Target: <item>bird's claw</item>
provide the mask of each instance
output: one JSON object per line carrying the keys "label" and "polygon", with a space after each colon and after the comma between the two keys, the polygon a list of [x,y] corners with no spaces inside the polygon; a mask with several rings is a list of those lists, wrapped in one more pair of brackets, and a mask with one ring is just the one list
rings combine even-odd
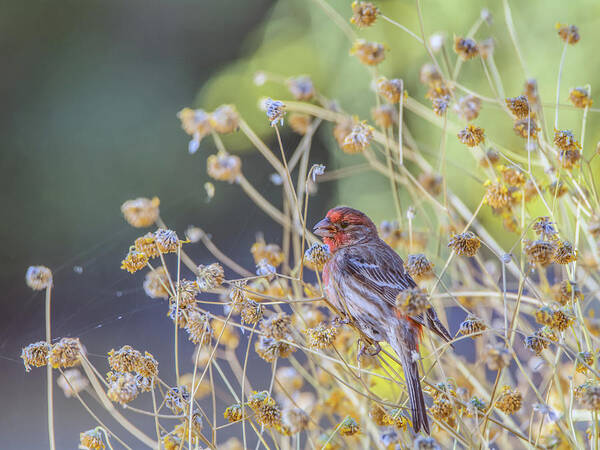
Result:
{"label": "bird's claw", "polygon": [[361,342],[361,345],[359,346],[358,355],[359,360],[361,356],[365,355],[371,357],[377,356],[381,351],[382,350],[380,345],[378,342],[374,342],[369,345],[371,346],[368,346]]}
{"label": "bird's claw", "polygon": [[336,327],[340,327],[344,325],[348,325],[351,322],[349,318],[348,317],[344,317],[344,318],[337,316],[339,317],[335,317],[332,321],[332,326]]}

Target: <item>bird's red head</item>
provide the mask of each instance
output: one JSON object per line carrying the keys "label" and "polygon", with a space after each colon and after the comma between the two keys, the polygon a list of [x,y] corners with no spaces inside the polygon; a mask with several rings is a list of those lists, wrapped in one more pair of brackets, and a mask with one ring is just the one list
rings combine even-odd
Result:
{"label": "bird's red head", "polygon": [[339,206],[332,209],[327,213],[325,218],[316,224],[313,230],[315,234],[322,237],[325,244],[327,244],[331,252],[335,252],[338,248],[363,242],[373,239],[377,237],[377,229],[371,219],[362,212],[352,208],[343,206]]}

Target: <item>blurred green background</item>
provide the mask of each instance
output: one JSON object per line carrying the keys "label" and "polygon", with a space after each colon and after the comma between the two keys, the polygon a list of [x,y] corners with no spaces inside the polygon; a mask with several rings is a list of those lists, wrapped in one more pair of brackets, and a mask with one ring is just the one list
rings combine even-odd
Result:
{"label": "blurred green background", "polygon": [[[26,289],[23,278],[28,264],[46,264],[55,272],[54,336],[80,336],[98,363],[107,350],[126,343],[151,350],[165,367],[171,367],[169,324],[160,305],[148,301],[140,287],[141,279],[128,276],[117,267],[130,242],[140,233],[125,225],[118,208],[128,198],[158,195],[161,199],[161,216],[181,234],[190,223],[202,226],[226,252],[251,268],[248,248],[259,230],[278,243],[280,231],[242,196],[236,186],[216,182],[217,196],[209,203],[204,190],[206,156],[215,150],[207,138],[196,155],[187,154],[187,140],[174,114],[186,105],[210,110],[222,103],[234,103],[253,128],[274,148],[273,132],[257,105],[260,97],[291,98],[284,85],[270,82],[258,87],[252,81],[258,69],[285,77],[308,73],[324,96],[337,99],[343,109],[367,120],[376,100],[370,88],[371,73],[349,54],[351,43],[314,1],[272,0],[172,1],[34,1],[3,2],[0,33],[4,65],[0,73],[3,107],[1,111],[0,198],[5,209],[0,230],[1,247],[0,274],[3,296],[0,329],[0,366],[3,376],[0,394],[6,405],[0,421],[3,448],[36,448],[45,447],[45,372],[37,369],[26,375],[18,355],[22,346],[43,338],[43,296]],[[526,77],[537,78],[543,102],[553,104],[562,43],[553,29],[557,21],[579,25],[582,41],[567,51],[560,101],[565,104],[570,87],[597,83],[600,61],[594,57],[600,19],[600,4],[592,0],[565,3],[561,0],[510,2],[528,70],[523,74],[508,35],[500,1],[462,0],[422,0],[426,34],[443,31],[449,38],[466,33],[486,7],[492,12],[493,23],[482,25],[476,39],[496,38],[496,59],[507,96],[519,95]],[[367,172],[335,185],[324,185],[311,203],[310,221],[338,202],[365,209],[376,221],[394,218],[388,181]],[[373,28],[357,32],[361,37],[386,43],[390,52],[378,69],[382,75],[403,78],[410,94],[424,103],[425,88],[418,81],[419,67],[429,59],[422,46],[405,33],[380,19]],[[472,209],[478,204],[484,188],[466,175],[475,166],[463,147],[449,136],[449,183]],[[58,448],[74,448],[79,431],[95,426],[78,405],[56,393]],[[280,196],[268,181],[269,169],[239,133],[224,138],[229,150],[243,153],[244,172],[257,188],[277,204]],[[496,142],[524,155],[523,144],[500,109],[484,107],[478,122]],[[330,169],[363,162],[360,157],[341,154],[331,136],[331,125],[325,125],[315,139],[311,163],[326,163]],[[436,158],[441,132],[408,112],[406,122],[433,162]],[[414,1],[376,1],[385,14],[419,33]],[[475,60],[465,64],[459,81],[481,94],[492,96],[480,64]],[[600,137],[598,115],[590,112],[584,154],[589,157]],[[572,128],[580,138],[581,111],[565,110],[560,117],[561,128]],[[347,20],[351,13],[349,0],[328,1]],[[300,138],[284,130],[284,142],[290,151]],[[198,245],[189,250],[200,261],[211,260]],[[515,240],[492,224],[502,242]]]}

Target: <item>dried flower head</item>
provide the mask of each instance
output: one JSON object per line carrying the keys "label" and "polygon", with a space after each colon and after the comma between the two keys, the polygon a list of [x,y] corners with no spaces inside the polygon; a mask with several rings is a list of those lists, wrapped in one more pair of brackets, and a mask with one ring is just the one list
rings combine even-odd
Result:
{"label": "dried flower head", "polygon": [[53,345],[48,355],[48,363],[54,368],[63,368],[75,366],[79,361],[81,355],[82,349],[80,342],[78,338],[63,338]]}
{"label": "dried flower head", "polygon": [[570,242],[562,240],[563,241],[557,241],[552,257],[554,262],[558,264],[564,265],[568,264],[577,260],[577,251],[573,247],[573,246]]}
{"label": "dried flower head", "polygon": [[398,115],[397,108],[390,104],[383,104],[379,106],[372,109],[371,112],[374,121],[379,127],[384,128],[389,128],[398,122]]}
{"label": "dried flower head", "polygon": [[200,142],[203,138],[211,133],[212,129],[210,122],[210,115],[200,108],[195,110],[186,107],[177,113],[177,117],[180,119],[182,128],[189,135],[193,137],[189,144],[188,148],[189,152],[193,154],[198,150]]}
{"label": "dried flower head", "polygon": [[429,86],[435,85],[440,83],[443,81],[443,77],[435,65],[431,63],[426,63],[421,67],[419,75],[419,79],[424,85]]}
{"label": "dried flower head", "polygon": [[258,303],[253,300],[248,299],[244,304],[240,312],[241,316],[242,323],[244,323],[252,325],[256,325],[263,317],[263,309],[262,305]]}
{"label": "dried flower head", "polygon": [[472,315],[469,315],[461,324],[458,332],[466,336],[471,335],[477,335],[471,337],[478,337],[482,335],[480,334],[476,334],[481,332],[488,328],[483,320]]}
{"label": "dried flower head", "polygon": [[32,343],[28,345],[22,349],[21,357],[24,363],[26,372],[28,372],[31,370],[31,366],[37,367],[41,367],[47,365],[47,360],[51,347],[47,342],[43,341],[37,341],[39,342]]}
{"label": "dried flower head", "polygon": [[577,284],[568,280],[563,280],[560,284],[554,285],[552,289],[555,300],[559,303],[564,306],[573,300],[574,302],[583,300],[583,294],[581,290]]}
{"label": "dried flower head", "polygon": [[558,148],[565,151],[570,150],[572,151],[579,150],[581,147],[575,138],[571,130],[555,130],[554,143]]}
{"label": "dried flower head", "polygon": [[464,144],[470,147],[473,147],[480,144],[484,142],[485,140],[484,130],[481,128],[473,125],[469,125],[457,134],[458,139]]}
{"label": "dried flower head", "polygon": [[554,313],[553,309],[548,306],[543,306],[534,312],[534,316],[537,323],[544,325],[550,326],[553,321],[553,313]]}
{"label": "dried flower head", "polygon": [[380,77],[376,83],[376,89],[378,94],[384,98],[389,102],[393,104],[400,102],[403,91],[403,81],[400,79],[388,79],[384,77]]}
{"label": "dried flower head", "polygon": [[160,253],[159,252],[156,242],[156,238],[154,233],[150,232],[142,236],[138,237],[134,242],[134,247],[136,251],[146,254],[147,257],[150,258],[158,257]]}
{"label": "dried flower head", "polygon": [[212,328],[211,328],[209,319],[207,315],[197,310],[190,310],[188,314],[187,322],[185,328],[189,336],[189,340],[196,345],[208,344],[214,336]]}
{"label": "dried flower head", "polygon": [[304,101],[308,101],[314,97],[315,93],[315,89],[312,81],[309,76],[298,76],[287,79],[287,85],[289,90],[296,100]]}
{"label": "dried flower head", "polygon": [[282,416],[281,411],[279,407],[273,400],[269,402],[263,402],[254,412],[258,423],[268,428],[271,427],[276,427],[281,425],[281,420]]}
{"label": "dried flower head", "polygon": [[508,386],[504,386],[501,391],[497,399],[495,404],[496,408],[505,413],[510,415],[516,413],[521,409],[522,405],[522,394],[516,389],[512,389]]}
{"label": "dried flower head", "polygon": [[588,366],[593,368],[594,366],[595,357],[594,354],[588,351],[583,352],[579,352],[577,356],[576,371],[578,373],[582,373],[584,374],[588,372]]}
{"label": "dried flower head", "polygon": [[593,102],[591,96],[589,88],[585,87],[577,87],[569,90],[569,99],[575,107],[584,109],[585,108],[591,107]]}
{"label": "dried flower head", "polygon": [[136,361],[136,365],[134,367],[135,372],[142,377],[150,379],[158,375],[158,363],[154,357],[149,352],[145,351],[143,356],[142,356]]}
{"label": "dried flower head", "polygon": [[123,203],[121,207],[121,211],[126,221],[132,226],[138,228],[148,227],[154,224],[158,217],[159,213],[159,207],[160,201],[157,196],[151,199],[145,198],[138,198],[133,200],[129,200]]}
{"label": "dried flower head", "polygon": [[551,222],[549,217],[545,216],[546,217],[538,217],[532,226],[532,229],[543,239],[552,239],[558,234],[554,226],[554,222]]}
{"label": "dried flower head", "polygon": [[456,36],[454,38],[454,51],[460,56],[463,61],[466,61],[473,58],[479,54],[479,49],[477,43],[473,39],[469,38],[463,38]]}
{"label": "dried flower head", "polygon": [[355,55],[361,63],[371,66],[377,65],[385,59],[385,47],[381,43],[369,42],[363,39],[357,39],[354,43],[350,51],[350,55]]}
{"label": "dried flower head", "polygon": [[175,293],[170,297],[170,304],[173,305],[179,304],[179,308],[185,308],[195,303],[196,301],[196,297],[199,292],[199,288],[197,282],[183,279],[177,284]]}
{"label": "dried flower head", "polygon": [[121,404],[125,404],[130,402],[138,396],[139,392],[138,386],[134,375],[128,372],[126,373],[118,373],[113,375],[113,380],[109,383],[109,387],[107,392],[107,396],[111,401],[120,403]]}
{"label": "dried flower head", "polygon": [[267,244],[263,239],[259,239],[258,241],[253,244],[250,250],[254,258],[255,264],[258,264],[260,260],[266,259],[268,263],[277,268],[284,260],[285,256],[281,249],[279,245],[272,243]]}
{"label": "dried flower head", "polygon": [[244,417],[243,412],[243,408],[241,404],[237,403],[226,408],[224,414],[224,418],[228,420],[230,423],[240,421]]}
{"label": "dried flower head", "polygon": [[308,347],[318,349],[324,349],[330,347],[334,342],[339,332],[339,328],[331,326],[329,326],[325,323],[321,323],[313,328],[309,328],[303,331],[307,336],[307,343]]}
{"label": "dried flower head", "polygon": [[580,40],[580,36],[578,27],[574,25],[568,25],[557,23],[556,28],[559,36],[563,42],[567,43],[571,45],[575,45]]}
{"label": "dried flower head", "polygon": [[450,240],[448,244],[448,247],[453,249],[457,255],[461,256],[465,256],[472,257],[476,255],[481,245],[481,240],[473,233],[469,231],[463,233],[454,235]]}
{"label": "dried flower head", "polygon": [[142,357],[141,353],[127,344],[118,350],[112,349],[108,354],[108,361],[111,369],[117,372],[130,372],[134,371]]}
{"label": "dried flower head", "polygon": [[533,332],[533,335],[526,337],[524,342],[525,346],[539,356],[543,350],[549,347],[552,342],[557,340],[555,333],[549,327],[545,326]]}
{"label": "dried flower head", "polygon": [[121,263],[121,269],[126,270],[130,273],[134,273],[139,270],[143,269],[148,263],[148,256],[144,253],[140,252],[136,250],[132,247],[126,257]]}
{"label": "dried flower head", "polygon": [[261,336],[255,345],[255,351],[261,358],[270,363],[279,358],[288,358],[295,349],[295,348],[284,342],[273,339],[265,336]]}
{"label": "dried flower head", "polygon": [[514,123],[513,129],[516,134],[524,139],[530,138],[537,139],[539,129],[534,112],[528,118],[516,120]]}
{"label": "dried flower head", "polygon": [[233,132],[237,130],[239,123],[239,114],[233,105],[220,105],[210,116],[210,124],[217,133],[224,134]]}
{"label": "dried flower head", "polygon": [[80,433],[80,442],[79,449],[97,450],[101,450],[106,449],[102,439],[102,435],[98,427],[84,432]]}
{"label": "dried flower head", "polygon": [[328,246],[319,243],[315,243],[306,250],[304,256],[306,265],[313,270],[322,271],[324,266],[331,257],[331,254]]}
{"label": "dried flower head", "polygon": [[83,376],[81,372],[77,369],[68,369],[62,374],[58,377],[57,382],[58,386],[62,389],[65,396],[69,398],[75,395],[84,390],[89,386],[89,382],[87,378]]}
{"label": "dried flower head", "polygon": [[288,122],[293,131],[301,135],[305,135],[308,131],[312,121],[311,116],[304,114],[293,113],[288,117]]}
{"label": "dried flower head", "polygon": [[433,270],[434,264],[430,262],[427,258],[422,252],[418,254],[408,254],[407,260],[404,264],[405,269],[406,269],[410,276],[414,278],[416,282],[426,279],[430,278],[434,275]]}
{"label": "dried flower head", "polygon": [[265,101],[266,113],[267,117],[270,122],[271,126],[276,126],[278,122],[283,127],[284,117],[286,113],[286,105],[282,102],[278,100],[274,100],[269,98]]}
{"label": "dried flower head", "polygon": [[489,370],[497,371],[503,368],[508,367],[510,363],[512,358],[511,354],[507,348],[501,345],[496,345],[494,346],[489,346],[488,351],[486,356],[486,360],[487,366]]}
{"label": "dried flower head", "polygon": [[365,120],[354,125],[350,133],[345,137],[342,145],[342,149],[345,153],[352,154],[360,153],[369,146],[371,141],[373,138],[373,128],[366,124]]}
{"label": "dried flower head", "polygon": [[468,95],[460,98],[454,107],[454,109],[460,118],[468,122],[475,120],[479,115],[481,108],[481,99],[473,95]]}
{"label": "dried flower head", "polygon": [[217,155],[210,155],[207,159],[207,174],[212,178],[219,181],[226,181],[233,184],[241,173],[241,161],[239,157],[235,155],[223,154],[219,154]]}
{"label": "dried flower head", "polygon": [[341,149],[346,137],[351,133],[355,123],[352,119],[347,119],[336,123],[333,129],[333,135]]}
{"label": "dried flower head", "polygon": [[443,396],[440,396],[434,400],[433,405],[429,409],[430,414],[435,418],[439,420],[448,421],[453,419],[454,412],[452,402],[451,400]]}
{"label": "dried flower head", "polygon": [[443,95],[432,99],[432,107],[435,114],[441,117],[446,113],[450,102],[450,95]]}
{"label": "dried flower head", "polygon": [[554,329],[560,332],[564,331],[574,322],[574,317],[567,311],[563,309],[558,309],[553,311],[552,316],[552,320],[550,324],[549,323],[550,328]]}
{"label": "dried flower head", "polygon": [[484,196],[484,203],[490,206],[496,210],[501,210],[509,206],[513,203],[513,194],[501,181],[492,182],[488,180],[484,185],[486,188],[486,192]]}
{"label": "dried flower head", "polygon": [[580,149],[570,150],[563,150],[561,149],[559,153],[559,161],[563,169],[571,170],[578,165],[582,155]]}
{"label": "dried flower head", "polygon": [[165,404],[173,413],[177,415],[181,414],[186,411],[189,405],[190,401],[190,394],[186,386],[181,385],[179,386],[173,387],[168,390],[165,396]]}
{"label": "dried flower head", "polygon": [[530,263],[535,264],[539,264],[545,267],[553,262],[553,256],[556,246],[556,242],[540,239],[532,241],[526,240],[523,241],[524,245],[523,249],[527,256]]}
{"label": "dried flower head", "polygon": [[284,313],[276,313],[265,319],[261,322],[260,326],[265,336],[278,340],[281,339],[286,339],[290,336],[291,332],[291,316]]}
{"label": "dried flower head", "polygon": [[159,228],[154,234],[156,242],[158,249],[161,253],[176,253],[180,245],[180,241],[175,231],[163,228]]}
{"label": "dried flower head", "polygon": [[27,286],[34,290],[41,290],[46,289],[52,286],[52,282],[53,278],[50,269],[44,266],[31,266],[27,269],[25,279]]}
{"label": "dried flower head", "polygon": [[363,28],[371,26],[376,20],[379,13],[379,10],[373,3],[364,1],[353,1],[352,6],[353,15],[349,21],[354,24],[359,28]]}
{"label": "dried flower head", "polygon": [[431,306],[429,302],[427,292],[423,289],[416,287],[414,288],[406,289],[398,293],[396,300],[396,305],[405,315],[414,316],[425,312]]}
{"label": "dried flower head", "polygon": [[553,197],[559,198],[566,194],[568,192],[568,188],[567,187],[563,182],[558,180],[553,180],[548,186],[548,191],[551,195]]}
{"label": "dried flower head", "polygon": [[351,436],[359,433],[360,429],[359,425],[354,418],[350,417],[346,417],[340,424],[338,428],[339,433],[344,436]]}
{"label": "dried flower head", "polygon": [[222,266],[218,263],[214,263],[207,266],[203,265],[199,265],[197,269],[197,276],[196,283],[200,291],[206,291],[217,288],[223,283],[224,279],[224,270]]}
{"label": "dried flower head", "polygon": [[527,118],[530,113],[529,103],[526,95],[521,95],[519,96],[505,99],[505,103],[508,108],[516,118],[521,119]]}

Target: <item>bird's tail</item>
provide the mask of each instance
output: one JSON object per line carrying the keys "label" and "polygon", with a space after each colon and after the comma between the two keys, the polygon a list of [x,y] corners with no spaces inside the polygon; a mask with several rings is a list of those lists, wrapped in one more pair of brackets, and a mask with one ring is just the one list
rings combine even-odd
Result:
{"label": "bird's tail", "polygon": [[405,381],[409,397],[409,402],[414,433],[418,433],[422,429],[428,434],[430,434],[429,424],[426,406],[421,386],[417,362],[413,358],[413,351],[417,351],[416,341],[417,337],[411,333],[407,340],[403,335],[403,330],[397,328],[391,331],[388,341],[398,356],[402,364],[405,376]]}

